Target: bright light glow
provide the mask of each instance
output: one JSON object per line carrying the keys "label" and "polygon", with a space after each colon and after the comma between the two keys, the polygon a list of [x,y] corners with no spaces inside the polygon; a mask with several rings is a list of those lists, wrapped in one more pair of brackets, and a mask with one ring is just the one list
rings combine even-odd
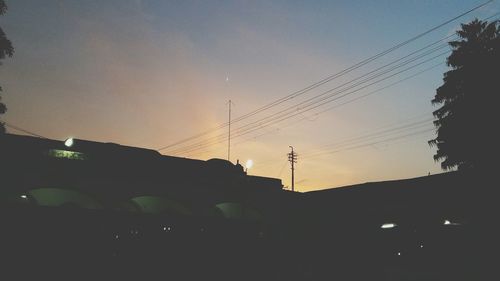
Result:
{"label": "bright light glow", "polygon": [[449,220],[445,220],[443,224],[446,225],[460,226],[462,224],[460,223],[452,222]]}
{"label": "bright light glow", "polygon": [[399,252],[396,254],[399,256],[401,256],[401,253]]}
{"label": "bright light glow", "polygon": [[425,246],[422,244],[421,243],[420,248],[423,248]]}
{"label": "bright light glow", "polygon": [[386,223],[382,225],[381,228],[384,229],[388,229],[393,228],[397,226],[395,223]]}
{"label": "bright light glow", "polygon": [[20,196],[21,198],[26,199],[27,199],[27,195],[24,195],[24,194]]}
{"label": "bright light glow", "polygon": [[74,142],[73,138],[69,138],[65,140],[64,144],[66,147],[70,147],[73,146]]}
{"label": "bright light glow", "polygon": [[247,159],[246,165],[245,163],[246,169],[248,169],[252,168],[253,164],[253,160],[249,159],[248,161]]}

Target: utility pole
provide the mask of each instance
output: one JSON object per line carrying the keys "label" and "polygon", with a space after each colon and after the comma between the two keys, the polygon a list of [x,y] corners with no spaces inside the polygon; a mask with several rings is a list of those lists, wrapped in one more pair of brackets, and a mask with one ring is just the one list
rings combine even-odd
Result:
{"label": "utility pole", "polygon": [[292,171],[291,175],[291,179],[292,191],[294,191],[294,173],[295,167],[294,169],[294,164],[297,163],[297,154],[298,153],[294,152],[294,148],[292,146],[288,146],[291,148],[291,152],[289,153],[288,154],[288,160],[291,164],[291,171]]}

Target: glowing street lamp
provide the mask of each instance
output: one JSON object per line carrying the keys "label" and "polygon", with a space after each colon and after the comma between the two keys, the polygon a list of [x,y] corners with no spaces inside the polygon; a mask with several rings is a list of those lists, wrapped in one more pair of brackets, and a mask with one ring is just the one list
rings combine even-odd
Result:
{"label": "glowing street lamp", "polygon": [[461,224],[462,223],[453,222],[449,220],[444,220],[443,225],[444,225],[460,226]]}
{"label": "glowing street lamp", "polygon": [[395,223],[386,223],[380,226],[382,227],[380,228],[385,229],[389,229],[393,228],[397,226]]}
{"label": "glowing street lamp", "polygon": [[253,160],[249,159],[249,161],[248,159],[245,165],[246,169],[245,170],[246,173],[248,170],[248,169],[252,168],[253,164]]}
{"label": "glowing street lamp", "polygon": [[73,146],[74,142],[73,138],[69,138],[65,140],[64,144],[66,147],[70,147]]}

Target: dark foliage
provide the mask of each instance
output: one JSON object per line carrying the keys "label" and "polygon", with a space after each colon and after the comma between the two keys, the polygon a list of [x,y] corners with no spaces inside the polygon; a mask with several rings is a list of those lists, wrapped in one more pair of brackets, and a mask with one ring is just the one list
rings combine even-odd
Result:
{"label": "dark foliage", "polygon": [[[10,40],[7,38],[5,33],[1,27],[0,28],[0,66],[1,64],[1,60],[5,59],[7,57],[12,57],[14,53],[14,49]],[[0,15],[1,15],[5,14],[7,10],[7,6],[4,0],[0,0]],[[0,114],[4,114],[6,112],[7,108],[4,103],[1,102],[1,95],[0,97]],[[5,129],[4,124],[3,122],[0,122],[0,134],[1,134],[5,133]],[[2,89],[0,86],[0,91],[1,93]]]}
{"label": "dark foliage", "polygon": [[451,70],[444,73],[443,85],[438,88],[432,104],[442,106],[432,113],[436,118],[434,123],[437,130],[437,137],[429,142],[431,146],[435,145],[438,149],[433,158],[437,161],[442,161],[441,166],[444,170],[455,169],[472,169],[483,170],[492,167],[496,157],[498,142],[495,120],[498,120],[498,106],[496,102],[499,91],[498,87],[500,58],[500,21],[489,22],[477,20],[462,25],[457,34],[460,38],[456,41],[448,42],[453,51],[446,61]]}

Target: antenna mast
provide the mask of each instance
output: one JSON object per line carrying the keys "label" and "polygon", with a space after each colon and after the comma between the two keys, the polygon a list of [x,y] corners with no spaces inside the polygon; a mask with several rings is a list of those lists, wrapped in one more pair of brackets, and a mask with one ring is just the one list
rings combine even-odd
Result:
{"label": "antenna mast", "polygon": [[228,125],[228,153],[227,160],[231,162],[230,157],[231,139],[231,105],[233,104],[231,100],[229,100],[228,104],[229,108]]}

